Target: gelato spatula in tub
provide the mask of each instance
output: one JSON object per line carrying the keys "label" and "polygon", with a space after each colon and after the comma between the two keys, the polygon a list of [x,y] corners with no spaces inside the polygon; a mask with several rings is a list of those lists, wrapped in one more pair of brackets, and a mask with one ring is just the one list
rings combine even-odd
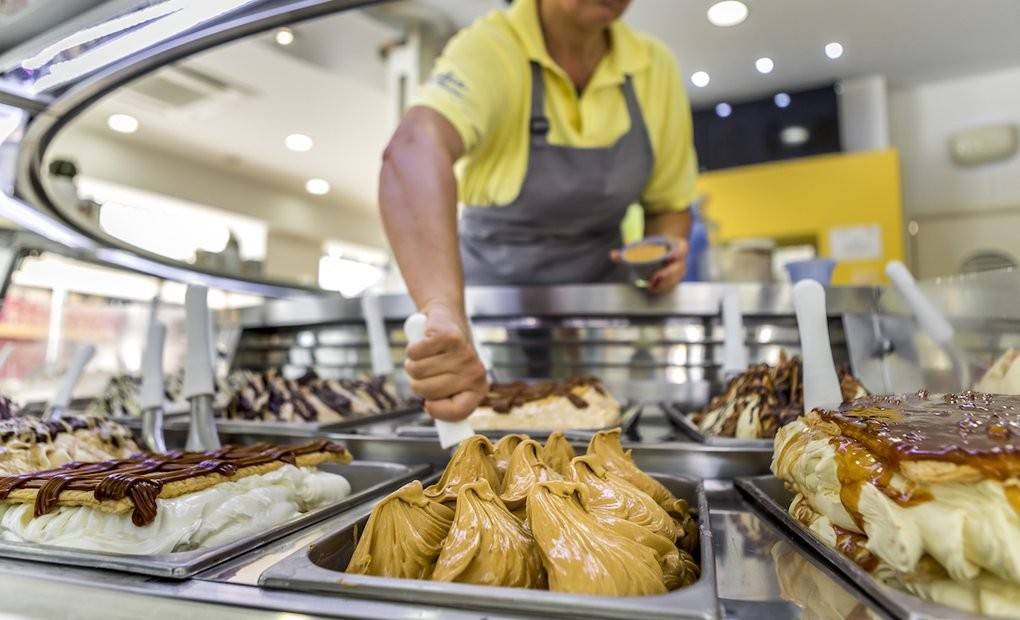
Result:
{"label": "gelato spatula in tub", "polygon": [[[457,422],[452,422],[436,419],[435,423],[441,446],[444,449],[454,446],[474,435],[472,427],[464,420]],[[424,340],[427,320],[426,315],[419,313],[414,313],[405,321],[404,330],[410,345]]]}
{"label": "gelato spatula in tub", "polygon": [[956,368],[961,390],[970,389],[972,380],[969,361],[955,340],[955,332],[952,326],[919,288],[913,276],[901,261],[890,261],[886,267],[886,273],[899,293],[906,299],[918,323],[931,339],[948,354]]}
{"label": "gelato spatula in tub", "polygon": [[843,399],[839,381],[834,365],[829,337],[827,321],[825,291],[821,284],[813,280],[802,280],[793,287],[793,299],[800,338],[803,363],[804,414],[816,408],[835,408],[841,405]]}
{"label": "gelato spatula in tub", "polygon": [[730,289],[725,292],[721,301],[723,331],[724,329],[723,368],[724,377],[727,381],[747,370],[749,364],[747,350],[745,346],[745,332],[738,290]]}

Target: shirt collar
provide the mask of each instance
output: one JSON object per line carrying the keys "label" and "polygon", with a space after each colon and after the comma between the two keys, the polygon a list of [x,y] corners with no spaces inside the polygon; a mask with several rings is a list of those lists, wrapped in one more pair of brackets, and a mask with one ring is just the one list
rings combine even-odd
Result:
{"label": "shirt collar", "polygon": [[[618,19],[610,27],[611,49],[598,68],[590,86],[608,83],[618,84],[623,82],[625,74],[634,74],[646,68],[650,63],[650,54],[647,46],[632,29]],[[512,6],[506,11],[507,19],[520,40],[529,59],[567,78],[566,74],[549,54],[546,47],[539,19],[537,0],[515,0]]]}

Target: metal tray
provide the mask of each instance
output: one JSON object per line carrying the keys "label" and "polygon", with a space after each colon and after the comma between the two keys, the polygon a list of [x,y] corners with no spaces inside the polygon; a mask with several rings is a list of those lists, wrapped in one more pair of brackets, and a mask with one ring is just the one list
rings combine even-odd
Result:
{"label": "metal tray", "polygon": [[693,440],[706,445],[723,447],[772,449],[774,444],[773,439],[744,439],[707,435],[700,430],[688,417],[688,412],[678,404],[663,402],[660,407],[675,428],[682,433]]}
{"label": "metal tray", "polygon": [[373,506],[365,505],[354,511],[339,526],[339,531],[289,556],[262,574],[261,586],[308,592],[319,592],[383,600],[423,603],[500,612],[593,618],[716,618],[720,614],[716,590],[715,565],[707,499],[702,486],[693,480],[667,475],[652,474],[676,495],[698,506],[700,522],[700,579],[690,586],[661,595],[638,597],[600,597],[524,589],[354,575],[342,572],[354,551],[358,534],[363,529]]}
{"label": "metal tray", "polygon": [[[597,429],[578,429],[562,430],[568,440],[580,442],[588,441],[596,433],[603,430],[608,430],[619,427],[625,436],[631,436],[639,420],[644,408],[644,404],[634,403],[625,403],[619,424]],[[439,438],[432,418],[423,417],[418,423],[400,426],[395,429],[396,435],[400,437],[431,438]],[[546,440],[553,430],[506,429],[491,429],[487,430],[478,430],[474,432],[490,439],[497,440],[508,434],[522,434],[537,440]]]}
{"label": "metal tray", "polygon": [[427,465],[410,466],[379,462],[355,461],[348,464],[323,464],[320,469],[345,476],[351,484],[352,493],[338,502],[301,515],[265,531],[214,547],[166,554],[134,555],[77,550],[37,544],[0,541],[0,557],[45,562],[72,566],[116,570],[139,574],[180,579],[187,578],[210,567],[353,507],[391,490],[410,480],[419,478],[432,468]]}
{"label": "metal tray", "polygon": [[747,499],[779,524],[786,533],[818,555],[864,594],[896,618],[914,620],[951,618],[976,620],[982,617],[949,607],[929,602],[905,592],[886,585],[873,578],[869,573],[837,551],[830,548],[787,513],[794,496],[781,480],[773,476],[756,476],[758,477],[738,478],[735,482],[736,486]]}
{"label": "metal tray", "polygon": [[[421,405],[410,405],[403,408],[329,423],[311,422],[284,422],[253,420],[239,420],[220,418],[215,419],[217,429],[222,433],[251,433],[256,434],[280,432],[284,433],[293,432],[312,434],[323,432],[340,432],[417,414],[422,412]],[[165,426],[169,429],[187,428],[189,421],[186,417],[170,419]]]}

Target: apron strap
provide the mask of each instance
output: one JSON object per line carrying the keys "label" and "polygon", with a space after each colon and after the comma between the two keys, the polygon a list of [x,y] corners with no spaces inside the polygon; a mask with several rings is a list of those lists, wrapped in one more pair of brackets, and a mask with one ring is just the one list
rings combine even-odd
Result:
{"label": "apron strap", "polygon": [[540,64],[535,61],[531,61],[532,85],[531,112],[529,128],[532,142],[545,143],[550,126],[549,121],[545,114],[544,107],[544,84],[542,68]]}
{"label": "apron strap", "polygon": [[625,98],[628,111],[632,127],[632,129],[638,129],[647,135],[647,130],[636,93],[633,86],[632,77],[630,74],[626,74],[621,89]]}

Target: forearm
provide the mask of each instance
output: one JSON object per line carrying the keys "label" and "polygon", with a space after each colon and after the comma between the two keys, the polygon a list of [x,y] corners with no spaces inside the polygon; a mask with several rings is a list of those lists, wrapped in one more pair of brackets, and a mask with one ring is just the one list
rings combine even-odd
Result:
{"label": "forearm", "polygon": [[688,239],[692,224],[692,220],[689,209],[678,212],[669,212],[650,215],[646,217],[645,229],[645,236],[649,237],[657,235],[663,235],[684,240]]}
{"label": "forearm", "polygon": [[424,309],[440,303],[459,316],[464,315],[463,280],[457,233],[457,191],[451,156],[426,129],[397,131],[385,154],[380,178],[379,201],[384,228],[409,291],[418,308]]}

